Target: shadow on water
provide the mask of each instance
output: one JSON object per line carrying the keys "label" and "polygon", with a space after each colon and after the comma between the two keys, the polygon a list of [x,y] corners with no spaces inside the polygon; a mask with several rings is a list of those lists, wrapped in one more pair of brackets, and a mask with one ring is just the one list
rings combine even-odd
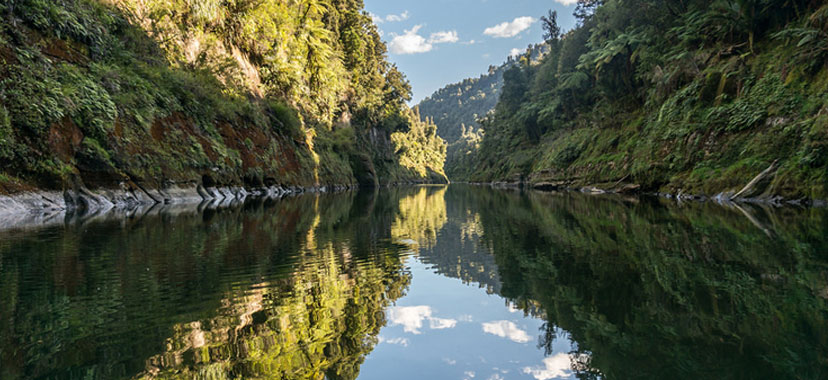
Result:
{"label": "shadow on water", "polygon": [[[387,189],[369,193],[313,194],[279,200],[256,200],[237,205],[159,208],[80,218],[33,228],[0,231],[0,379],[210,378],[304,378],[355,379],[367,355],[377,347],[379,332],[386,324],[385,309],[404,296],[413,280],[406,264],[412,254],[435,272],[477,286],[545,322],[537,346],[552,359],[569,362],[569,375],[580,378],[825,378],[828,354],[828,217],[825,210],[772,209],[755,206],[726,207],[710,204],[675,204],[660,200],[496,191],[486,188],[454,186]],[[573,353],[555,353],[552,344],[561,339],[572,340]]]}

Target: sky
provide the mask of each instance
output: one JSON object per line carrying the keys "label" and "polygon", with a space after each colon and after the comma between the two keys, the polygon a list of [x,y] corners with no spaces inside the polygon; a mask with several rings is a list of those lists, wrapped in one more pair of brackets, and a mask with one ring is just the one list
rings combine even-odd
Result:
{"label": "sky", "polygon": [[389,49],[389,59],[405,73],[413,88],[412,106],[446,85],[475,77],[486,72],[489,66],[502,64],[510,54],[524,51],[528,45],[542,42],[544,34],[539,19],[551,9],[557,11],[559,25],[566,31],[574,27],[575,20],[572,14],[577,0],[365,0],[365,10],[371,13]]}

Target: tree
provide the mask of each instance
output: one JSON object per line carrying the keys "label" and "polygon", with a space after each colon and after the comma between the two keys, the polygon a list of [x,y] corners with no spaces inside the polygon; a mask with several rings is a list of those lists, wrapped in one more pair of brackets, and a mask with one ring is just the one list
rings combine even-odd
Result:
{"label": "tree", "polygon": [[604,0],[578,0],[575,10],[573,14],[579,21],[582,24],[593,15],[596,9],[604,3]]}
{"label": "tree", "polygon": [[561,36],[561,29],[557,22],[557,11],[550,10],[547,16],[542,16],[541,20],[544,32],[544,38],[547,43],[559,40]]}

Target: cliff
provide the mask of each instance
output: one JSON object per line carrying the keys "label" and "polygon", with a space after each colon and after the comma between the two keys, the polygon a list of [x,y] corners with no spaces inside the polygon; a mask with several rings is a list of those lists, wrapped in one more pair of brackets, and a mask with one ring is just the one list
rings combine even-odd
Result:
{"label": "cliff", "polygon": [[[37,190],[70,191],[70,199],[90,191],[107,198],[132,197],[132,201],[163,201],[180,188],[197,198],[196,187],[267,192],[274,189],[323,188],[415,182],[446,182],[442,167],[446,149],[434,126],[423,122],[405,104],[411,89],[403,75],[386,58],[386,48],[360,1],[238,1],[234,2],[155,0],[137,2],[118,0],[16,0],[0,3],[0,191],[0,195],[16,195]],[[111,197],[104,190],[118,193]]]}
{"label": "cliff", "polygon": [[550,52],[539,65],[532,65],[527,58],[504,73],[504,86],[495,112],[481,122],[485,135],[465,170],[473,181],[522,183],[546,189],[587,187],[591,191],[645,192],[709,198],[801,202],[828,198],[828,44],[828,7],[817,1],[720,1],[586,0],[578,2],[579,27],[561,35],[553,17],[547,28]]}

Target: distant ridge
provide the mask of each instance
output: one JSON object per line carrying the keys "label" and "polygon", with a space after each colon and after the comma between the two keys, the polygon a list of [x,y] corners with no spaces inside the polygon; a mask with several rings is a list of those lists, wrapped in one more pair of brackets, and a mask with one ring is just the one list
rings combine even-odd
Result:
{"label": "distant ridge", "polygon": [[470,150],[462,148],[476,144],[482,137],[477,119],[484,117],[496,107],[504,82],[503,75],[508,69],[527,57],[534,63],[538,62],[549,52],[548,44],[543,43],[528,46],[525,52],[519,57],[511,56],[500,66],[489,66],[487,73],[482,74],[477,78],[469,78],[462,81],[445,86],[420,102],[417,106],[422,117],[433,121],[438,127],[437,133],[449,144],[445,169],[448,175],[463,180],[463,174],[458,171],[458,163]]}

